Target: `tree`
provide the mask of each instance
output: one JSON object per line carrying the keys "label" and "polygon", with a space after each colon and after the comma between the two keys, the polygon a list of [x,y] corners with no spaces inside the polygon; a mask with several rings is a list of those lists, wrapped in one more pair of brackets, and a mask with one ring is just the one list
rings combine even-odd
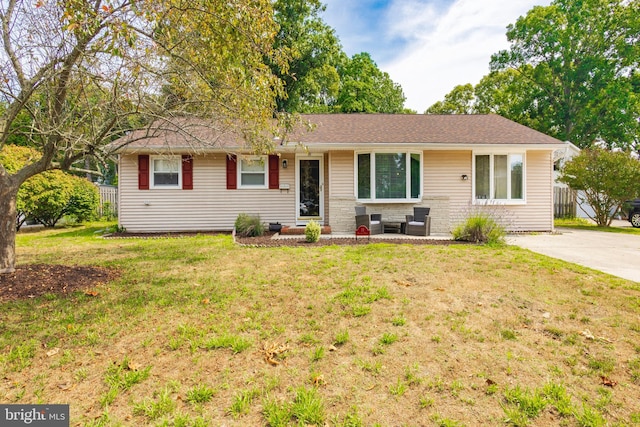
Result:
{"label": "tree", "polygon": [[52,0],[48,1],[4,0],[0,4],[0,68],[2,75],[0,82],[0,149],[12,138],[21,137],[22,144],[37,149],[39,156],[13,173],[0,165],[0,274],[13,271],[15,264],[15,234],[16,198],[20,185],[31,177],[48,170],[57,169],[67,170],[86,156],[101,157],[114,147],[108,144],[119,135],[145,125],[147,137],[167,124],[180,129],[189,121],[176,118],[201,117],[221,128],[234,130],[243,136],[255,151],[269,150],[274,143],[268,136],[275,108],[275,98],[280,92],[280,82],[265,64],[265,57],[276,63],[285,57],[272,49],[276,31],[271,0],[153,0],[118,0],[112,1]]}
{"label": "tree", "polygon": [[471,114],[475,113],[475,98],[474,89],[471,84],[467,83],[468,84],[455,86],[452,91],[445,95],[444,101],[438,101],[428,108],[425,112],[425,114]]}
{"label": "tree", "polygon": [[628,147],[640,131],[638,120],[640,113],[640,105],[632,87],[633,70],[638,68],[640,59],[640,2],[623,0],[555,0],[548,6],[536,6],[514,24],[508,26],[507,37],[511,45],[510,49],[502,51],[492,57],[491,66],[493,71],[512,69],[518,72],[527,83],[540,90],[545,102],[544,117],[539,129],[562,140],[569,140],[580,147],[588,147],[597,141],[603,141],[610,147]]}
{"label": "tree", "polygon": [[405,99],[401,86],[393,82],[387,73],[383,73],[367,53],[361,53],[349,58],[344,52],[334,30],[323,21],[319,14],[326,9],[320,0],[276,0],[274,4],[275,20],[280,27],[274,43],[274,49],[289,53],[289,58],[284,69],[280,63],[276,65],[267,61],[274,73],[282,79],[285,91],[277,100],[278,110],[293,113],[335,113],[368,112],[393,113],[409,112],[403,108]]}
{"label": "tree", "polygon": [[609,226],[615,213],[621,208],[624,202],[640,195],[640,161],[633,158],[626,152],[615,152],[600,148],[584,149],[579,155],[566,162],[562,169],[562,175],[559,180],[569,185],[572,189],[582,191],[588,204],[593,208],[595,214],[591,218],[600,226]]}
{"label": "tree", "polygon": [[288,52],[289,59],[285,68],[272,61],[268,61],[272,70],[284,83],[285,92],[277,98],[278,111],[306,113],[328,112],[331,104],[338,94],[340,78],[336,69],[344,54],[334,30],[324,22],[319,15],[326,7],[318,0],[278,0],[274,2],[275,20],[280,27],[274,43],[275,50]]}
{"label": "tree", "polygon": [[341,82],[340,92],[336,101],[336,110],[345,113],[403,113],[405,97],[400,85],[392,81],[388,73],[381,71],[368,53],[361,53],[355,55],[342,66],[339,70]]}

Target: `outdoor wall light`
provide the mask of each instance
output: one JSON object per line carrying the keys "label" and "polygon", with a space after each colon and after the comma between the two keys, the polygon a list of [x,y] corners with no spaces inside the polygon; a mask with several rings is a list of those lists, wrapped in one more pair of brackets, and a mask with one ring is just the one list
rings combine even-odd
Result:
{"label": "outdoor wall light", "polygon": [[282,168],[285,169],[288,167],[288,163],[287,159],[283,159],[282,162]]}
{"label": "outdoor wall light", "polygon": [[468,180],[468,175],[466,174],[462,174],[461,177],[462,180],[464,181]]}

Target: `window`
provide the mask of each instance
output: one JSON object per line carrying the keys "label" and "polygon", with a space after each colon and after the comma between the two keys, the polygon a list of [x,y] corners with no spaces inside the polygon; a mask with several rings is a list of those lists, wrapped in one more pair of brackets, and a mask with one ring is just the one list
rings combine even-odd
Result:
{"label": "window", "polygon": [[382,200],[386,201],[399,200],[415,200],[420,198],[421,190],[421,165],[422,161],[420,153],[401,152],[393,153],[379,152],[381,153],[357,153],[356,166],[357,198],[361,200]]}
{"label": "window", "polygon": [[475,155],[475,198],[481,200],[486,199],[524,201],[524,176],[523,172],[524,162],[524,158],[523,154],[492,154]]}
{"label": "window", "polygon": [[165,156],[161,157],[152,157],[151,163],[152,188],[180,188],[181,176],[181,156]]}
{"label": "window", "polygon": [[265,157],[252,157],[250,158],[246,158],[240,159],[238,171],[239,177],[240,188],[267,188],[267,163]]}

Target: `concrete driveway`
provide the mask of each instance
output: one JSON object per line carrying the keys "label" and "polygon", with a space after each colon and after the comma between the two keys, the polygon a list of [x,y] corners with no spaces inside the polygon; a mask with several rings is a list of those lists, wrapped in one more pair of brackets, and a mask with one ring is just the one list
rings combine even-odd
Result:
{"label": "concrete driveway", "polygon": [[[587,267],[629,280],[640,282],[640,235],[557,228],[555,234],[521,235],[507,236],[507,243],[519,246],[535,252]],[[625,221],[618,221],[615,226],[630,227],[629,223]]]}

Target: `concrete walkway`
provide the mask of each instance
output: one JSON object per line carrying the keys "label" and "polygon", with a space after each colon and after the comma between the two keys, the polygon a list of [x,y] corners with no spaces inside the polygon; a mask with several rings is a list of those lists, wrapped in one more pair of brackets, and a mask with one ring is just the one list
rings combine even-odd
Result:
{"label": "concrete walkway", "polygon": [[[519,246],[535,252],[577,264],[640,283],[640,235],[624,234],[585,230],[556,228],[556,234],[511,235],[507,237],[507,243]],[[629,223],[625,221],[618,221],[614,226],[630,227]]]}

